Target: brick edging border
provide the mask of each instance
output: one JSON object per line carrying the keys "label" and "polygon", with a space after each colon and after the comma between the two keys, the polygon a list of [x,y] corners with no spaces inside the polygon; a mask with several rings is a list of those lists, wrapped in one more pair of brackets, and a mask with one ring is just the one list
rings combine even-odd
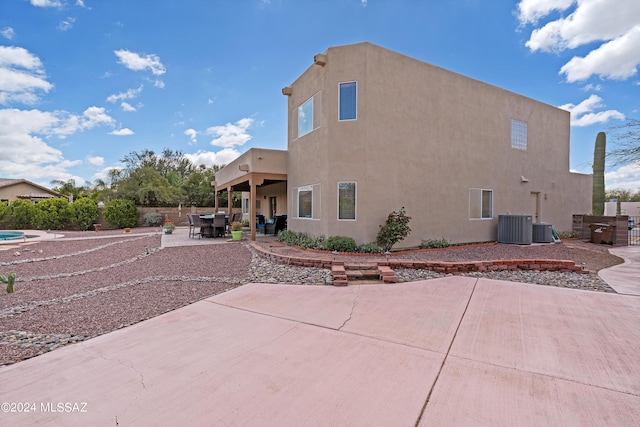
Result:
{"label": "brick edging border", "polygon": [[[387,266],[393,269],[399,268],[432,270],[439,273],[452,274],[472,272],[484,272],[506,270],[527,270],[592,273],[571,260],[535,259],[517,259],[482,261],[450,262],[395,259],[371,261],[370,262],[379,266]],[[251,245],[260,256],[274,263],[304,267],[310,267],[330,269],[335,265],[344,265],[346,261],[329,258],[308,258],[296,256],[283,255],[269,251],[252,241]]]}

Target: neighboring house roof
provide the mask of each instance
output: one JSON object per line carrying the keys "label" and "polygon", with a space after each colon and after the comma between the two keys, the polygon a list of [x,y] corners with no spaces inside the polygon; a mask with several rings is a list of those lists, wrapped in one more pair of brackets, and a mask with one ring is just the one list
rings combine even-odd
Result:
{"label": "neighboring house roof", "polygon": [[29,181],[24,179],[12,179],[0,178],[0,189],[7,188],[16,185],[21,184],[25,184],[34,187],[35,191],[31,191],[28,193],[17,195],[18,198],[23,199],[46,198],[50,198],[59,197],[60,194],[52,190]]}

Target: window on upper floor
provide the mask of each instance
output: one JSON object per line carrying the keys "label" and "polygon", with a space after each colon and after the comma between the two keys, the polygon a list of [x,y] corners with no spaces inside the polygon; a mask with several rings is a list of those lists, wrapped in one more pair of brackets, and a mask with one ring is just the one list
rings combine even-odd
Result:
{"label": "window on upper floor", "polygon": [[487,189],[471,188],[469,191],[469,219],[493,219],[493,190]]}
{"label": "window on upper floor", "polygon": [[511,144],[512,148],[527,150],[527,122],[511,119]]}
{"label": "window on upper floor", "polygon": [[338,220],[356,220],[356,182],[338,182]]}
{"label": "window on upper floor", "polygon": [[339,120],[356,120],[357,116],[357,83],[354,82],[339,83]]}
{"label": "window on upper floor", "polygon": [[313,129],[313,97],[311,97],[301,105],[298,108],[298,132],[297,136],[300,137],[312,131]]}

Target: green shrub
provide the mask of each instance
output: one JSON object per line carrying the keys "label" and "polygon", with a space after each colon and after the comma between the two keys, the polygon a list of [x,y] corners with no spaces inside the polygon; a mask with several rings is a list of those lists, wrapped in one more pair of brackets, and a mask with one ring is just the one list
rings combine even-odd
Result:
{"label": "green shrub", "polygon": [[88,230],[94,222],[98,219],[99,213],[97,202],[90,198],[84,197],[74,201],[70,206],[72,211],[71,225],[75,228],[81,230]]}
{"label": "green shrub", "polygon": [[43,200],[35,205],[34,213],[32,222],[35,227],[42,230],[47,229],[58,230],[68,228],[72,221],[72,209],[70,208],[70,204],[66,198],[59,197]]}
{"label": "green shrub", "polygon": [[441,248],[445,248],[450,246],[450,243],[444,238],[440,238],[442,239],[436,239],[422,240],[422,241],[419,247],[420,249]]}
{"label": "green shrub", "polygon": [[561,231],[558,233],[560,238],[563,239],[573,238],[577,238],[579,237],[579,233],[576,231],[573,230],[569,231]]}
{"label": "green shrub", "polygon": [[22,200],[18,199],[11,202],[9,206],[9,215],[10,219],[13,223],[13,229],[24,229],[33,228],[33,221],[35,213],[35,205],[30,201]]}
{"label": "green shrub", "polygon": [[316,249],[321,250],[325,249],[325,238],[322,236],[314,237],[310,236],[306,233],[300,233],[288,230],[282,230],[278,232],[278,240],[294,246],[299,246],[306,249]]}
{"label": "green shrub", "polygon": [[8,203],[2,202],[0,202],[0,229],[6,229],[8,224],[10,224],[10,211]]}
{"label": "green shrub", "polygon": [[401,241],[409,235],[411,230],[408,224],[412,218],[406,215],[404,206],[397,212],[394,211],[389,214],[385,224],[380,226],[380,229],[375,242],[385,251],[389,251],[395,244]]}
{"label": "green shrub", "polygon": [[364,253],[382,253],[384,252],[382,248],[372,241],[371,243],[367,243],[359,245],[357,249],[357,252]]}
{"label": "green shrub", "polygon": [[137,209],[133,201],[122,199],[114,199],[105,203],[104,214],[105,219],[111,228],[121,228],[136,227],[138,215]]}
{"label": "green shrub", "polygon": [[347,252],[356,252],[357,248],[356,242],[353,238],[344,236],[331,236],[326,240],[325,249],[330,251]]}
{"label": "green shrub", "polygon": [[159,226],[163,223],[164,219],[162,215],[162,214],[155,212],[149,212],[144,215],[145,223],[151,226]]}

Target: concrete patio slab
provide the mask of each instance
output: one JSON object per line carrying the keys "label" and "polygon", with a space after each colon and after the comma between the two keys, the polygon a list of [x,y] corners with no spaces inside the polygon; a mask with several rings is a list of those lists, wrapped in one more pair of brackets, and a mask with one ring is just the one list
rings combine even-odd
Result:
{"label": "concrete patio slab", "polygon": [[450,355],[498,366],[540,374],[640,396],[640,303],[640,299],[619,295],[480,279],[450,351]]}
{"label": "concrete patio slab", "polygon": [[449,347],[468,301],[476,279],[460,277],[450,277],[435,281],[426,281],[386,286],[350,286],[338,289],[331,287],[303,287],[295,285],[277,285],[251,284],[215,298],[215,302],[242,309],[352,333],[444,353]]}
{"label": "concrete patio slab", "polygon": [[609,252],[622,258],[626,261],[622,264],[599,271],[599,276],[613,288],[617,292],[623,294],[640,296],[640,246],[626,246],[624,247],[617,247],[609,249]]}
{"label": "concrete patio slab", "polygon": [[636,297],[453,276],[406,284],[335,287],[250,284],[100,337],[64,348],[0,369],[0,402],[33,403],[33,412],[0,412],[0,423],[8,425],[137,425],[322,426],[505,425],[640,425],[640,298]]}
{"label": "concrete patio slab", "polygon": [[640,400],[637,396],[539,374],[449,356],[436,385],[432,396],[418,426],[608,426],[637,426],[640,419],[639,408]]}

